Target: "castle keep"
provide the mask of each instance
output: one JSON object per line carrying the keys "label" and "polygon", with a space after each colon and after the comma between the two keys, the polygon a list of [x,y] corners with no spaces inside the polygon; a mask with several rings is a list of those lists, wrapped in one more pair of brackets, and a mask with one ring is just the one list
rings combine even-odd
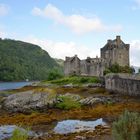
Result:
{"label": "castle keep", "polygon": [[129,44],[125,44],[121,39],[120,36],[116,36],[116,39],[112,40],[108,40],[104,47],[100,49],[101,57],[102,58],[95,57],[97,58],[93,58],[87,57],[87,59],[81,60],[79,59],[77,55],[76,55],[73,57],[66,57],[65,61],[64,62],[64,72],[66,76],[72,75],[76,75],[93,76],[103,76],[103,73],[106,68],[111,66],[112,65],[117,63],[118,64],[121,66],[129,66],[129,49],[130,45]]}

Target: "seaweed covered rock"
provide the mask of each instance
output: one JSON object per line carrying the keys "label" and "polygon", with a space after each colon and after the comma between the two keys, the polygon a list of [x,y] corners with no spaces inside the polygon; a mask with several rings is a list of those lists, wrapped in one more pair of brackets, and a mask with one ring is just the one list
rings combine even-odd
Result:
{"label": "seaweed covered rock", "polygon": [[53,107],[53,106],[56,102],[56,94],[51,93],[37,92],[29,91],[27,92],[17,93],[9,96],[6,98],[2,105],[3,108],[9,111],[14,112],[25,112],[33,110],[46,110],[48,108]]}
{"label": "seaweed covered rock", "polygon": [[60,97],[66,97],[75,101],[78,101],[82,98],[79,95],[67,93],[65,94],[56,94],[56,92],[50,89],[44,89],[46,90],[32,91],[21,92],[19,93],[13,94],[5,98],[2,104],[2,108],[11,112],[18,112],[27,113],[36,110],[43,111],[47,111],[48,108],[55,108],[56,106],[56,104],[60,103],[62,98]]}

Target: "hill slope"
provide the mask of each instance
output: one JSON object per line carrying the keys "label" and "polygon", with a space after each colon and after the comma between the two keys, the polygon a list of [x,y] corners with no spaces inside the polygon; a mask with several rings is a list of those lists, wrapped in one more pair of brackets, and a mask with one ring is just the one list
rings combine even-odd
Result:
{"label": "hill slope", "polygon": [[47,78],[47,75],[48,73],[51,69],[56,68],[61,69],[54,59],[52,59],[46,51],[42,50],[39,46],[24,42],[7,39],[3,39],[5,40],[0,39],[0,81],[16,81],[28,79],[31,80],[42,80]]}
{"label": "hill slope", "polygon": [[57,63],[62,67],[64,67],[64,61],[65,60],[61,59],[54,58]]}

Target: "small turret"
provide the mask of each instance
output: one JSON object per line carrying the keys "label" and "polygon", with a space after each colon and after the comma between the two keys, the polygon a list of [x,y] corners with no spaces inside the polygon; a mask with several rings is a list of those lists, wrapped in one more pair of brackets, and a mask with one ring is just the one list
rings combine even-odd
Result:
{"label": "small turret", "polygon": [[121,41],[121,37],[120,36],[116,36],[117,47],[118,46],[119,46]]}

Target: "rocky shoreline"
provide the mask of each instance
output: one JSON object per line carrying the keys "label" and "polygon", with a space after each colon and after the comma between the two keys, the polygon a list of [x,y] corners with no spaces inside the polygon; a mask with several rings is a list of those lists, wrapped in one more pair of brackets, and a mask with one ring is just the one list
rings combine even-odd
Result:
{"label": "rocky shoreline", "polygon": [[[111,94],[107,92],[104,88],[98,85],[91,86],[87,85],[76,87],[72,85],[56,86],[50,86],[41,86],[25,87],[21,89],[15,90],[9,93],[0,93],[0,112],[1,110],[0,119],[0,126],[7,125],[15,125],[19,126],[22,122],[23,127],[31,126],[31,130],[35,131],[38,135],[38,136],[30,138],[36,140],[77,140],[90,140],[95,139],[100,140],[101,138],[104,140],[112,140],[111,133],[111,125],[114,120],[126,109],[135,111],[140,112],[140,106],[139,99],[134,98],[127,96],[121,96],[117,94]],[[83,131],[78,132],[69,134],[55,134],[54,132],[50,131],[59,121],[76,119],[74,120],[95,120],[100,118],[105,118],[109,125],[105,128],[101,125],[95,127],[95,130],[91,130]],[[80,104],[80,108],[66,109],[66,110],[58,108],[57,104],[60,104],[64,102],[64,99],[72,100],[72,103],[76,103]],[[42,133],[44,129],[45,133]]]}

